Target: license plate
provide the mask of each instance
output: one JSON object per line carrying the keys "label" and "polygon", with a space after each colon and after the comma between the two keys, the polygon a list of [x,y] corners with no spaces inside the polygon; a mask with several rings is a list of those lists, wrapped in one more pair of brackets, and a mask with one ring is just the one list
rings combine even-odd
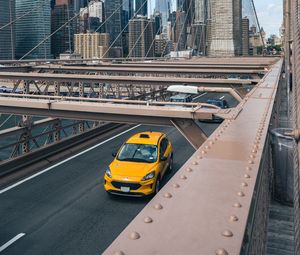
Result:
{"label": "license plate", "polygon": [[130,192],[130,187],[121,187],[121,191],[124,192]]}

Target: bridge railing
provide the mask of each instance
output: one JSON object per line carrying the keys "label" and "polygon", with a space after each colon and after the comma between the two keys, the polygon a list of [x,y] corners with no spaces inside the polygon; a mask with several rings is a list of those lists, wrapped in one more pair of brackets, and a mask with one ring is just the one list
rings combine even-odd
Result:
{"label": "bridge railing", "polygon": [[[292,37],[290,41],[292,41],[292,76],[293,80],[292,93],[292,123],[294,130],[294,137],[297,142],[299,141],[300,131],[300,15],[300,1],[296,0],[292,1],[290,0],[286,2],[290,8],[287,12],[291,14],[291,20],[288,19],[290,15],[286,15],[285,19],[286,18],[292,26]],[[295,254],[300,254],[300,175],[299,170],[300,148],[299,142],[294,152],[294,210],[295,250]]]}

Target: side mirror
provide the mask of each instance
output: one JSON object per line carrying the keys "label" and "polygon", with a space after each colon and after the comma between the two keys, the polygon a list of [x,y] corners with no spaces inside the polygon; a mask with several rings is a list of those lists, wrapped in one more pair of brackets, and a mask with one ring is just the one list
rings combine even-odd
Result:
{"label": "side mirror", "polygon": [[115,157],[117,156],[117,152],[112,152],[112,156]]}
{"label": "side mirror", "polygon": [[161,161],[167,161],[168,158],[164,156],[161,158]]}

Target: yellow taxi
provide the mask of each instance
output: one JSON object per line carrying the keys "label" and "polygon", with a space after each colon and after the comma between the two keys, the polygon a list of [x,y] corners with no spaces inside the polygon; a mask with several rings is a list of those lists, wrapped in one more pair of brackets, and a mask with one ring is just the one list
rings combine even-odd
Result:
{"label": "yellow taxi", "polygon": [[165,134],[160,132],[153,132],[149,131],[136,134],[131,137],[124,143],[116,154],[113,154],[114,159],[105,173],[104,178],[104,188],[108,193],[116,195],[135,196],[145,196],[155,194],[159,191],[162,178],[164,177],[167,171],[171,171],[173,167],[173,148],[171,143]]}

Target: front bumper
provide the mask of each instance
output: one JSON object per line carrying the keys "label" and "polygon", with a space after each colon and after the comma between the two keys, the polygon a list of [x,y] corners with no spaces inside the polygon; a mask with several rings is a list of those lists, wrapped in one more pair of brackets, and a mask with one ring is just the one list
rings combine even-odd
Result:
{"label": "front bumper", "polygon": [[155,184],[156,178],[154,178],[150,180],[137,182],[133,182],[121,180],[117,180],[110,178],[106,175],[104,177],[104,189],[108,192],[115,195],[127,196],[131,196],[138,197],[147,196],[155,192]]}

